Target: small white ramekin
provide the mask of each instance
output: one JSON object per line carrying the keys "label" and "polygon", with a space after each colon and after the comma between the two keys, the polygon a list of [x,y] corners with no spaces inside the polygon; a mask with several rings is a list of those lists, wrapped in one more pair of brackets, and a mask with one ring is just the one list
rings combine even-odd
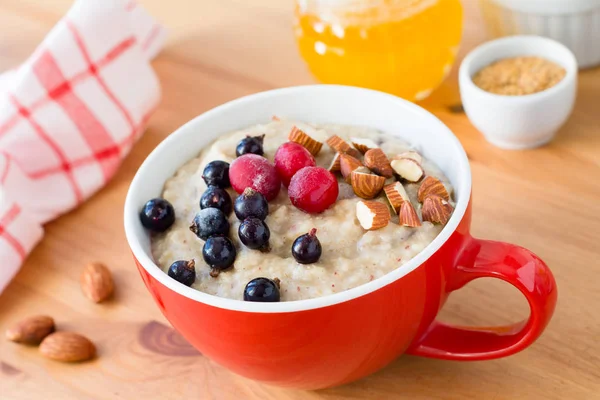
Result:
{"label": "small white ramekin", "polygon": [[495,37],[514,35],[537,35],[551,38],[564,44],[574,53],[581,68],[587,68],[600,64],[600,4],[600,0],[480,0],[484,16],[490,33]]}
{"label": "small white ramekin", "polygon": [[[459,73],[459,79],[462,102],[466,113],[472,123],[492,144],[505,149],[524,149],[538,147],[550,141],[572,112],[576,95],[578,66],[574,55],[567,47],[553,40],[537,36],[513,36],[490,41],[471,51],[463,61]],[[471,79],[478,71],[497,60],[521,56],[539,56],[566,68],[566,76],[556,85],[544,91],[524,96],[509,96],[490,93],[478,88]]]}

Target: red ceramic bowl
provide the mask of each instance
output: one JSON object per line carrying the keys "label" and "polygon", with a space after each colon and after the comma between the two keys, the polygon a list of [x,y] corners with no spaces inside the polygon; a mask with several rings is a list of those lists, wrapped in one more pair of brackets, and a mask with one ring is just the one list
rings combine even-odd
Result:
{"label": "red ceramic bowl", "polygon": [[[181,334],[204,355],[242,376],[276,385],[306,389],[324,388],[350,382],[377,371],[403,353],[450,360],[484,360],[508,356],[526,348],[538,338],[551,318],[558,297],[554,277],[543,261],[526,249],[509,244],[476,239],[469,234],[471,219],[471,174],[466,154],[453,133],[435,117],[418,106],[393,96],[370,90],[339,86],[317,85],[274,90],[245,97],[211,110],[189,122],[171,135],[153,151],[138,171],[130,187],[125,206],[125,228],[128,241],[143,280],[164,315]],[[212,296],[187,287],[170,278],[158,268],[151,257],[149,236],[138,221],[138,212],[147,200],[160,195],[164,182],[182,165],[220,135],[239,128],[268,121],[273,115],[313,122],[328,122],[375,127],[413,143],[419,151],[441,167],[455,188],[457,207],[451,219],[437,238],[411,261],[383,277],[350,290],[315,299],[268,304],[238,301]],[[528,300],[531,310],[530,319],[511,326],[471,329],[445,325],[434,320],[451,292],[480,277],[495,277],[508,282],[518,288]]]}

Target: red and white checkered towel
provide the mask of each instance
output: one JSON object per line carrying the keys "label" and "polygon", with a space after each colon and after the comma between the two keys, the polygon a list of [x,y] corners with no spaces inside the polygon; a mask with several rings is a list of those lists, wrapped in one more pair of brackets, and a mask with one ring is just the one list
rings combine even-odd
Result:
{"label": "red and white checkered towel", "polygon": [[125,0],[105,0],[99,1],[79,0],[50,33],[30,58],[21,66],[0,76],[0,293],[4,289],[43,234],[43,224],[79,205],[107,183],[142,132],[148,118],[157,105],[160,97],[160,85],[149,62],[161,49],[164,39],[164,30],[137,3]]}

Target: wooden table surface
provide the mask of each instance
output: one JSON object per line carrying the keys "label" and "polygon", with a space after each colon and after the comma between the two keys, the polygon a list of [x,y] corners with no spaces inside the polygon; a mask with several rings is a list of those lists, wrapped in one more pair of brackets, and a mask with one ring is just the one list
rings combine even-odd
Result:
{"label": "wooden table surface", "polygon": [[[9,399],[323,399],[362,398],[459,399],[600,399],[600,291],[599,287],[600,179],[600,69],[581,72],[576,111],[551,145],[536,150],[516,152],[503,151],[488,144],[463,115],[448,108],[459,103],[455,70],[449,80],[424,104],[454,130],[471,159],[474,183],[474,233],[481,237],[518,243],[538,253],[551,266],[559,286],[559,300],[555,315],[543,336],[528,350],[503,360],[463,363],[431,360],[405,356],[366,379],[338,388],[311,393],[270,387],[236,376],[194,351],[166,322],[143,285],[132,262],[122,229],[122,206],[130,180],[147,154],[167,135],[189,119],[221,103],[251,93],[279,87],[313,82],[296,50],[292,32],[292,0],[142,0],[143,4],[171,30],[167,46],[154,64],[163,86],[164,98],[146,133],[110,184],[80,208],[48,225],[44,239],[29,257],[20,273],[0,297],[0,331],[26,315],[44,313],[54,316],[60,329],[74,329],[95,340],[100,356],[90,364],[66,365],[43,359],[36,350],[0,340],[0,399]],[[6,69],[23,60],[69,7],[71,0],[2,0],[0,7],[0,69]],[[452,296],[442,315],[443,320],[470,325],[494,325],[518,321],[529,312],[525,300],[510,285],[490,279],[475,282]],[[100,306],[83,299],[78,282],[82,267],[89,261],[104,261],[114,272],[117,291],[113,300]],[[467,16],[462,54],[486,38],[475,0],[465,1]]]}

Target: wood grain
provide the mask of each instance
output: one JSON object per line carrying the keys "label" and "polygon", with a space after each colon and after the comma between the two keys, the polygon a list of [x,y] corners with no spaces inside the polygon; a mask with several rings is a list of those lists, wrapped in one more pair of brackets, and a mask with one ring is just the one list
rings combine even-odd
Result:
{"label": "wood grain", "polygon": [[[487,362],[458,363],[403,357],[375,375],[343,387],[315,392],[301,392],[270,387],[238,377],[203,357],[172,330],[153,303],[131,261],[123,231],[121,209],[130,180],[146,155],[167,135],[189,119],[214,106],[240,96],[272,88],[313,82],[296,51],[292,33],[292,0],[216,0],[180,1],[142,0],[143,4],[171,30],[167,47],[154,63],[163,86],[164,98],[147,131],[112,182],[83,206],[47,226],[45,240],[34,250],[16,279],[0,297],[0,331],[27,315],[44,313],[55,316],[58,328],[78,331],[94,340],[98,348],[98,358],[82,365],[65,365],[43,359],[35,349],[0,340],[0,398],[10,400],[41,398],[56,399],[257,399],[298,400],[380,398],[441,399],[597,399],[600,392],[600,293],[596,279],[600,271],[598,237],[600,230],[600,69],[581,72],[575,113],[553,142],[542,149],[517,152],[502,151],[488,144],[460,111],[455,69],[450,79],[423,104],[441,118],[458,136],[470,157],[474,182],[474,233],[481,237],[518,243],[538,253],[551,266],[559,285],[559,302],[554,318],[542,338],[529,349],[510,358]],[[0,6],[0,69],[7,69],[22,61],[70,6],[71,0],[3,0]],[[452,296],[441,317],[445,320],[466,325],[491,325],[516,321],[527,315],[527,304],[511,286],[491,280],[479,280]],[[93,304],[81,295],[78,280],[83,267],[94,260],[106,263],[114,273],[116,295],[104,305]],[[469,0],[462,54],[486,38],[474,0]]]}

